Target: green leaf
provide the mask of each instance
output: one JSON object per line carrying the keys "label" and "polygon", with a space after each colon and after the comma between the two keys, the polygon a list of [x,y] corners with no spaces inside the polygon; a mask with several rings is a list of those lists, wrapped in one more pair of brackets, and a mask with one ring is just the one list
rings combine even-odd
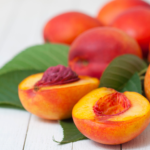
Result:
{"label": "green leaf", "polygon": [[12,106],[14,107],[23,108],[23,107],[19,99],[18,94],[18,85],[23,79],[32,74],[39,73],[40,71],[27,70],[25,71],[15,71],[4,74],[0,76],[0,105],[2,105],[2,107],[7,106],[12,107]]}
{"label": "green leaf", "polygon": [[139,75],[137,74],[139,73],[135,73],[128,81],[124,87],[120,92],[130,91],[137,92],[141,94],[142,94],[142,87]]}
{"label": "green leaf", "polygon": [[112,88],[118,91],[120,91],[125,85],[128,81],[135,73],[135,72],[139,72],[147,67],[147,65],[143,60],[136,56],[132,55],[123,55],[114,59],[109,65],[104,72],[101,78],[100,88],[101,87],[105,87]]}
{"label": "green leaf", "polygon": [[66,120],[60,121],[60,124],[63,129],[63,133],[64,137],[62,141],[60,142],[53,140],[56,142],[60,144],[64,144],[77,141],[85,139],[87,139],[87,137],[86,137],[82,134],[81,133],[76,127],[72,119],[68,119],[70,120]]}
{"label": "green leaf", "polygon": [[18,70],[36,70],[45,71],[48,67],[53,66],[60,64],[67,66],[68,62],[68,55],[69,47],[64,45],[52,44],[42,44],[44,45],[39,45],[28,48],[20,53],[16,56],[9,62],[0,69],[0,74],[3,74],[11,71]]}

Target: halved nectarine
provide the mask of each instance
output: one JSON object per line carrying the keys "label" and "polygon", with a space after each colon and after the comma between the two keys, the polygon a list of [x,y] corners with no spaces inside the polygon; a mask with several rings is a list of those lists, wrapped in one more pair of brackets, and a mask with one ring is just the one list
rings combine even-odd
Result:
{"label": "halved nectarine", "polygon": [[112,145],[124,143],[134,138],[140,134],[147,126],[149,124],[150,118],[150,105],[147,99],[145,98],[141,95],[135,92],[128,92],[120,93],[112,89],[106,88],[101,88],[95,90],[91,92],[85,96],[74,106],[73,111],[73,119],[79,131],[87,137],[97,142],[104,144],[108,144]]}
{"label": "halved nectarine", "polygon": [[[64,70],[64,67],[57,66],[56,68],[49,68],[44,74],[42,73],[32,75],[23,80],[19,85],[18,92],[19,90],[19,97],[21,101],[22,104],[26,110],[42,118],[46,119],[55,120],[66,119],[71,117],[72,109],[73,107],[78,101],[80,99],[85,95],[91,91],[97,88],[99,84],[99,80],[95,78],[93,78],[82,76],[77,77],[75,74],[68,70]],[[76,81],[76,78],[80,78],[78,79]]]}

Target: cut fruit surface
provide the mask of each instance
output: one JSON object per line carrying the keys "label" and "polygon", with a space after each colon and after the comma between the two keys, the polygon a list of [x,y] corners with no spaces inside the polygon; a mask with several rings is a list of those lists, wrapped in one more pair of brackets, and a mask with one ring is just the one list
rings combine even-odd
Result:
{"label": "cut fruit surface", "polygon": [[[148,100],[141,95],[137,93],[133,92],[125,92],[123,98],[124,99],[126,99],[126,104],[125,108],[121,107],[123,106],[123,101],[119,100],[122,102],[120,103],[116,102],[111,98],[116,98],[114,97],[113,97],[116,92],[115,90],[106,88],[101,88],[93,91],[81,99],[75,106],[73,110],[73,116],[77,117],[75,118],[85,119],[94,120],[96,115],[95,114],[93,110],[93,108],[96,104],[100,105],[101,109],[101,110],[98,111],[103,111],[103,114],[107,115],[111,115],[111,118],[107,119],[110,121],[123,121],[133,119],[144,115],[147,113],[148,113],[150,107],[149,104]],[[115,107],[111,107],[112,109],[116,109],[117,107],[117,112],[111,110],[109,106],[109,105],[113,104],[113,102]],[[123,113],[120,112],[124,111],[123,112]]]}
{"label": "cut fruit surface", "polygon": [[[60,88],[64,88],[74,86],[79,86],[84,84],[85,85],[91,83],[93,84],[98,83],[99,85],[99,81],[95,78],[91,78],[86,76],[79,76],[80,80],[79,81],[66,84],[62,85],[61,85],[45,86],[40,88],[40,90],[53,89]],[[35,83],[36,83],[42,78],[43,74],[44,73],[38,73],[40,74],[32,75],[22,81],[19,85],[19,89],[26,90],[34,88]]]}
{"label": "cut fruit surface", "polygon": [[85,95],[99,86],[99,80],[95,78],[86,77],[82,76],[79,76],[79,80],[74,82],[61,85],[43,86],[44,87],[40,86],[37,90],[34,85],[42,78],[43,74],[44,73],[40,73],[38,74],[32,75],[23,80],[19,85],[18,90],[20,100],[25,109],[30,112],[42,118],[46,119],[55,120],[66,119],[71,117],[72,109],[75,104]]}

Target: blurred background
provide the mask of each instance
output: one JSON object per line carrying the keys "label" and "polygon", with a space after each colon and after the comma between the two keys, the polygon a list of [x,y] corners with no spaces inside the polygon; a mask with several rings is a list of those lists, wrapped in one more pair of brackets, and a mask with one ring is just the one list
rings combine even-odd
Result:
{"label": "blurred background", "polygon": [[[92,16],[95,17],[100,9],[102,7],[108,2],[111,0],[0,0],[0,21],[1,19],[0,28],[0,67],[3,65],[19,52],[30,46],[38,44],[42,44],[44,42],[43,37],[43,28],[47,21],[58,14],[68,11],[78,11],[83,12]],[[144,0],[146,1],[150,3],[150,0]]]}

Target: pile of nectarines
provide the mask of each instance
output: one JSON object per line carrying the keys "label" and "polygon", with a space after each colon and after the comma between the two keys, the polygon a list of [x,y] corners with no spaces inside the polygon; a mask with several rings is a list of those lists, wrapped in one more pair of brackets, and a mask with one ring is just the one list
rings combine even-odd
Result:
{"label": "pile of nectarines", "polygon": [[[120,55],[127,54],[134,54],[142,58],[147,59],[148,57],[150,38],[150,5],[144,1],[138,0],[113,0],[104,6],[99,12],[97,18],[92,17],[88,15],[78,12],[69,12],[61,14],[55,17],[48,21],[44,28],[44,38],[46,42],[67,44],[70,45],[69,60],[69,65],[77,74],[82,75],[88,75],[94,77],[100,78],[103,72],[110,62],[116,57]],[[123,31],[121,34],[121,30]]]}
{"label": "pile of nectarines", "polygon": [[[48,68],[45,72],[29,76],[20,83],[18,89],[20,100],[25,109],[34,114],[44,119],[57,120],[66,119],[72,117],[79,131],[89,138],[100,143],[107,144],[120,144],[128,141],[139,135],[148,125],[150,121],[150,103],[145,97],[135,92],[127,92],[121,93],[112,89],[103,87],[98,89],[100,81],[99,80],[107,67],[113,59],[121,55],[128,54],[132,54],[137,56],[142,59],[150,58],[149,48],[150,42],[150,5],[144,1],[138,0],[113,0],[103,7],[95,18],[79,12],[69,12],[58,15],[48,21],[44,28],[43,34],[45,42],[66,44],[70,46],[68,61],[69,67],[67,67],[60,65]],[[150,101],[150,66],[147,72],[144,83],[146,95]]]}

